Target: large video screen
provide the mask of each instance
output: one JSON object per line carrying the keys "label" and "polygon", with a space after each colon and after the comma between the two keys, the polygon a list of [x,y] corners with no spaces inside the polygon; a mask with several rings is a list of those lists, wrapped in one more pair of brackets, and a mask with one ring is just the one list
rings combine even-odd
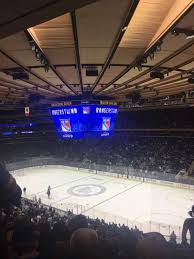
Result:
{"label": "large video screen", "polygon": [[107,137],[111,136],[118,110],[117,106],[93,105],[75,105],[73,106],[54,107],[50,108],[50,113],[53,119],[56,129],[57,134],[59,138],[73,138],[96,137]]}

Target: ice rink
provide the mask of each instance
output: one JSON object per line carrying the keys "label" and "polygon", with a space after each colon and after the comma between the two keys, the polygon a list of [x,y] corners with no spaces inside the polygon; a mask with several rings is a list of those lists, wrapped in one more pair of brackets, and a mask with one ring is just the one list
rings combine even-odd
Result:
{"label": "ice rink", "polygon": [[[37,198],[41,198],[42,203],[61,209],[73,209],[75,213],[83,213],[92,217],[96,217],[103,218],[107,221],[113,221],[123,223],[132,226],[136,225],[145,231],[159,231],[167,236],[174,229],[179,237],[181,233],[181,229],[185,218],[188,217],[188,212],[194,203],[194,191],[190,190],[143,182],[101,175],[83,172],[73,168],[68,168],[61,166],[48,166],[46,167],[37,167],[18,170],[12,173],[16,179],[21,188],[27,187],[26,198],[32,198],[36,195]],[[46,193],[49,184],[51,187],[51,197],[49,200]]]}

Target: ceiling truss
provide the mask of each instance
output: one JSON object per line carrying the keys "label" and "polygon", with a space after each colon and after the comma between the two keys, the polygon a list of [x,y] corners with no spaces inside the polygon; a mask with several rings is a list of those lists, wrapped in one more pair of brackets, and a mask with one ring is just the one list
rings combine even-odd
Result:
{"label": "ceiling truss", "polygon": [[[126,100],[126,96],[138,91],[142,99],[157,98],[193,91],[194,85],[190,79],[194,78],[194,40],[192,35],[194,24],[193,20],[194,14],[194,0],[188,0],[183,1],[177,0],[114,0],[98,1],[82,0],[79,5],[80,9],[71,9],[69,4],[69,11],[60,15],[56,9],[56,16],[49,15],[50,19],[41,23],[30,28],[24,28],[19,32],[12,35],[10,30],[0,33],[0,99],[15,100],[28,99],[31,94],[43,96],[47,99],[74,97],[85,93],[109,99]],[[22,69],[29,75],[29,79],[25,78],[13,80],[8,71]],[[45,66],[36,56],[36,50],[48,63],[49,71],[44,70]],[[159,72],[163,74],[163,78],[159,79],[150,76],[150,72]],[[85,72],[92,69],[94,73],[91,77]],[[30,44],[33,41],[35,45],[35,51]],[[3,39],[3,36],[11,35]],[[189,32],[189,37],[185,32]]]}

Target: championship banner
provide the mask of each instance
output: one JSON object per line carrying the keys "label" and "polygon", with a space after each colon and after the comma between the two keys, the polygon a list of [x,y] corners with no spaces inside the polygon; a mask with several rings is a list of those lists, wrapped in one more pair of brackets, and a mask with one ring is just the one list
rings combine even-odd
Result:
{"label": "championship banner", "polygon": [[28,117],[30,112],[29,107],[25,107],[25,116]]}

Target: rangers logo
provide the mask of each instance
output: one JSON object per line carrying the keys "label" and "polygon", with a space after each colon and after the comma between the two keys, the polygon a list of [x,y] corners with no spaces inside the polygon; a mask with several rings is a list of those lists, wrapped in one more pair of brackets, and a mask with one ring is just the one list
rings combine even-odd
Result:
{"label": "rangers logo", "polygon": [[110,124],[111,118],[103,118],[102,126],[102,130],[105,131],[109,131],[110,129]]}
{"label": "rangers logo", "polygon": [[90,112],[90,107],[89,106],[85,106],[84,108],[83,106],[83,114],[89,114]]}
{"label": "rangers logo", "polygon": [[62,119],[60,120],[61,126],[61,128],[63,132],[71,132],[71,128],[70,119]]}

